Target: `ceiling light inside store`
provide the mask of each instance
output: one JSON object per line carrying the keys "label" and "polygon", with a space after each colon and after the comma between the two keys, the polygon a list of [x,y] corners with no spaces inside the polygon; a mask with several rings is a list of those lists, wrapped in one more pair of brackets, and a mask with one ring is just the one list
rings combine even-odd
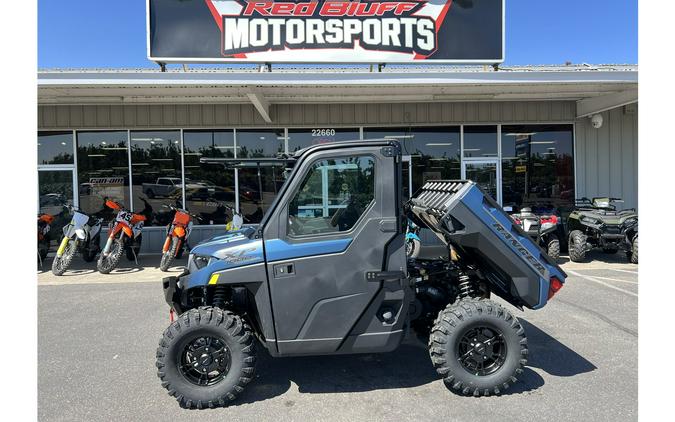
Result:
{"label": "ceiling light inside store", "polygon": [[450,143],[427,143],[426,146],[451,146],[454,144]]}
{"label": "ceiling light inside store", "polygon": [[66,142],[61,142],[61,145],[65,146],[66,144],[67,146]]}
{"label": "ceiling light inside store", "polygon": [[88,157],[105,157],[105,154],[88,154]]}
{"label": "ceiling light inside store", "polygon": [[482,150],[479,148],[471,149],[465,148],[464,151],[467,152],[474,152]]}
{"label": "ceiling light inside store", "polygon": [[538,134],[535,132],[532,132],[528,133],[508,133],[504,135],[507,136],[513,136],[517,137],[522,136],[532,136]]}
{"label": "ceiling light inside store", "polygon": [[99,142],[102,144],[100,145],[104,145],[108,144],[104,141]]}
{"label": "ceiling light inside store", "polygon": [[409,139],[414,138],[414,135],[387,135],[383,137],[386,139]]}
{"label": "ceiling light inside store", "polygon": [[555,141],[531,141],[530,144],[533,145],[539,145],[550,144],[554,144],[557,142]]}
{"label": "ceiling light inside store", "polygon": [[215,146],[216,149],[235,149],[235,147],[233,146]]}
{"label": "ceiling light inside store", "polygon": [[106,150],[121,150],[125,151],[128,149],[125,147],[104,147],[101,149]]}
{"label": "ceiling light inside store", "polygon": [[151,164],[149,163],[132,163],[132,166],[148,166]]}

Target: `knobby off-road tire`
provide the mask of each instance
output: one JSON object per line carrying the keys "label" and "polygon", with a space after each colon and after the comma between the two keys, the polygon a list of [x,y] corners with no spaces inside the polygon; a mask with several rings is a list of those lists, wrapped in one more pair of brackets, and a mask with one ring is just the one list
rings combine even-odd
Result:
{"label": "knobby off-road tire", "polygon": [[[210,408],[226,405],[237,397],[254,377],[256,357],[255,340],[250,328],[241,317],[229,311],[211,307],[202,307],[185,312],[179,316],[165,331],[157,349],[156,358],[157,373],[164,388],[185,408]],[[216,370],[209,372],[208,376],[218,374],[217,382],[207,385],[197,385],[192,374],[203,362],[212,363],[218,355],[222,357],[226,352],[229,359],[228,368],[222,375]],[[209,344],[218,346],[224,344],[225,352],[215,355],[209,355],[215,351],[206,352],[200,340],[207,338],[214,339]],[[191,361],[189,355],[197,344],[199,361]]]}
{"label": "knobby off-road tire", "polygon": [[178,237],[173,237],[171,240],[171,245],[168,251],[162,254],[162,257],[160,263],[160,270],[165,272],[170,267],[176,256],[178,247],[180,241]]}
{"label": "knobby off-road tire", "polygon": [[552,259],[556,260],[559,258],[560,254],[560,242],[556,235],[552,235],[549,239],[547,246],[547,253]]}
{"label": "knobby off-road tire", "polygon": [[[490,300],[472,299],[464,299],[456,303],[449,305],[439,313],[429,339],[429,351],[433,365],[450,390],[462,395],[485,396],[500,394],[518,380],[517,376],[523,372],[523,367],[527,362],[527,340],[522,326],[516,318],[504,308]],[[461,362],[463,357],[468,355],[467,349],[476,355],[467,358],[469,362],[473,359],[480,360],[486,346],[492,351],[504,351],[503,360],[486,359],[486,363],[502,361],[501,365],[492,365],[491,371],[477,375],[476,371],[472,372]],[[473,334],[478,332],[476,343]],[[491,344],[486,343],[489,339],[493,339]],[[472,342],[476,347],[471,347]]]}
{"label": "knobby off-road tire", "polygon": [[586,236],[582,232],[578,230],[573,230],[569,235],[569,244],[568,248],[570,260],[574,262],[581,262],[585,259],[586,251]]}
{"label": "knobby off-road tire", "polygon": [[61,256],[55,256],[52,265],[52,273],[57,276],[62,276],[71,264],[76,252],[78,243],[76,239],[71,239],[66,246],[65,250]]}
{"label": "knobby off-road tire", "polygon": [[630,262],[634,264],[638,264],[638,236],[635,236],[632,243],[632,250],[629,254],[629,258]]}
{"label": "knobby off-road tire", "polygon": [[109,274],[118,264],[121,258],[124,251],[123,242],[121,239],[114,240],[109,253],[107,256],[104,256],[102,252],[99,257],[97,263],[97,270],[102,274]]}

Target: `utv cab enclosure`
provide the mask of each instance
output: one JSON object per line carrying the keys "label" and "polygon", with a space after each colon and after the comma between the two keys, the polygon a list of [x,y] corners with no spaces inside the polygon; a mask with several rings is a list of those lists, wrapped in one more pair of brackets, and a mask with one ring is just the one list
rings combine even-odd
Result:
{"label": "utv cab enclosure", "polygon": [[[411,329],[428,343],[431,362],[450,389],[465,395],[497,395],[515,382],[527,358],[527,342],[523,328],[509,310],[489,299],[493,293],[517,308],[540,309],[563,285],[566,275],[475,183],[468,181],[429,181],[409,200],[403,198],[401,150],[398,141],[386,140],[332,143],[309,147],[279,161],[287,166],[287,179],[258,227],[231,232],[202,243],[191,251],[187,268],[181,276],[162,279],[172,321],[160,341],[156,362],[162,385],[185,407],[214,407],[235,399],[254,375],[257,346],[261,345],[273,356],[286,356],[386,352],[394,350]],[[405,236],[408,219],[436,234],[447,248],[447,255],[434,259],[406,258]]]}

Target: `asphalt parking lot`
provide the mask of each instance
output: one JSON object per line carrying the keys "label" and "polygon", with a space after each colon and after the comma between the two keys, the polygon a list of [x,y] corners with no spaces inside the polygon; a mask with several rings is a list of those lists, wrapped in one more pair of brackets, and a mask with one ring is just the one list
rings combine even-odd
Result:
{"label": "asphalt parking lot", "polygon": [[564,263],[563,267],[569,276],[563,289],[543,310],[522,312],[511,308],[523,322],[529,339],[530,357],[521,381],[501,397],[464,398],[448,391],[431,366],[425,346],[411,337],[395,352],[379,354],[274,359],[260,351],[256,378],[236,402],[227,408],[201,411],[181,409],[160,385],[154,364],[157,343],[168,322],[168,311],[162,296],[158,256],[142,256],[138,263],[103,276],[94,271],[94,266],[77,260],[72,271],[56,278],[46,269],[38,272],[38,410],[40,421],[109,420],[370,420],[462,421],[479,420],[577,420],[616,421],[637,420],[638,368],[638,266],[626,263],[624,256],[592,253],[587,264]]}

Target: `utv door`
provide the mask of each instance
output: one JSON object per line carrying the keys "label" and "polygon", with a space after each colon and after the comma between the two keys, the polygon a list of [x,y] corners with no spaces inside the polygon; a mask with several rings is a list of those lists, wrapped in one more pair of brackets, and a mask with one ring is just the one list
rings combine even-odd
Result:
{"label": "utv door", "polygon": [[393,350],[402,340],[411,292],[404,280],[406,262],[401,204],[401,162],[399,144],[390,142],[374,142],[322,147],[310,150],[298,160],[293,175],[265,226],[263,237],[279,355],[368,352]]}

